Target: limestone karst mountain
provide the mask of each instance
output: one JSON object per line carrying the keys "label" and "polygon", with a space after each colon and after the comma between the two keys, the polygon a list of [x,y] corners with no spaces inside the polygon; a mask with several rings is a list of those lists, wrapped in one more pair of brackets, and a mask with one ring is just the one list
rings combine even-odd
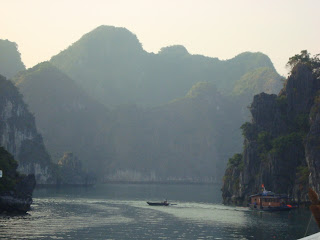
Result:
{"label": "limestone karst mountain", "polygon": [[279,95],[262,93],[255,96],[250,107],[253,120],[242,125],[243,134],[245,139],[242,154],[238,154],[229,160],[228,167],[225,173],[222,191],[225,203],[246,204],[249,195],[259,192],[261,184],[273,192],[289,194],[298,202],[307,201],[307,195],[309,186],[319,192],[319,146],[320,142],[319,135],[319,92],[320,88],[319,77],[320,61],[318,57],[310,58],[306,51],[302,51],[301,55],[297,55],[290,59],[289,63],[293,65],[292,71]]}
{"label": "limestone karst mountain", "polygon": [[107,26],[100,26],[51,59],[49,62],[42,63],[15,76],[12,80],[19,88],[35,117],[38,128],[43,137],[46,146],[53,160],[57,162],[65,152],[73,152],[87,169],[106,179],[122,180],[191,179],[205,181],[209,179],[219,180],[227,159],[241,148],[240,124],[248,117],[247,106],[252,95],[261,91],[274,93],[278,91],[281,77],[277,74],[269,58],[261,53],[243,53],[229,60],[225,60],[190,54],[185,47],[179,45],[164,47],[156,54],[146,52],[135,35],[126,29]]}
{"label": "limestone karst mountain", "polygon": [[5,77],[1,76],[0,77],[0,145],[10,152],[19,163],[18,170],[19,172],[27,174],[34,174],[38,183],[51,183],[55,181],[53,175],[50,157],[43,143],[42,137],[39,133],[36,128],[34,116],[29,111],[29,110],[17,88],[10,81],[5,79]]}
{"label": "limestone karst mountain", "polygon": [[64,152],[74,152],[79,159],[85,163],[84,165],[89,171],[93,169],[98,170],[103,164],[102,160],[108,155],[108,143],[105,139],[104,130],[108,127],[109,117],[107,109],[101,104],[87,96],[83,90],[70,78],[47,61],[17,75],[13,80],[16,85],[24,96],[24,100],[28,103],[30,109],[35,115],[38,128],[42,135],[45,143],[55,163],[63,156]]}
{"label": "limestone karst mountain", "polygon": [[[86,34],[79,40],[63,51],[51,58],[50,62],[68,75],[84,88],[89,95],[108,107],[115,107],[122,104],[136,104],[140,106],[156,106],[184,96],[196,82],[213,82],[221,93],[230,95],[235,87],[239,93],[244,90],[236,86],[238,81],[246,83],[245,92],[252,95],[262,92],[277,93],[281,89],[280,77],[276,72],[270,59],[262,53],[252,53],[248,52],[240,54],[232,59],[222,61],[216,58],[190,54],[185,47],[179,45],[164,47],[156,54],[146,52],[135,35],[126,29],[109,26],[101,26]],[[264,73],[268,72],[268,78],[261,76],[262,73],[256,70],[264,67]],[[243,76],[251,72],[251,76]],[[246,78],[241,80],[242,76]]]}
{"label": "limestone karst mountain", "polygon": [[1,40],[0,38],[0,74],[4,76],[9,79],[11,78],[20,71],[25,70],[25,67],[21,59],[17,44],[8,40]]}

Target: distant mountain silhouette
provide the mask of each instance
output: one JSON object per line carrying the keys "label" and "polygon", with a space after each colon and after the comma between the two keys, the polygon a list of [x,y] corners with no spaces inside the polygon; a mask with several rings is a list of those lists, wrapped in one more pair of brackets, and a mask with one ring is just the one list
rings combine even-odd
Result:
{"label": "distant mountain silhouette", "polygon": [[25,67],[21,60],[20,54],[17,48],[17,44],[8,40],[1,40],[0,38],[0,74],[4,76],[9,79],[19,72],[20,71],[25,70]]}
{"label": "distant mountain silhouette", "polygon": [[226,159],[241,148],[241,139],[238,125],[243,118],[239,102],[229,97],[224,96],[219,93],[213,83],[203,82],[195,84],[184,97],[158,107],[147,109],[134,105],[123,105],[114,110],[109,111],[101,104],[87,96],[83,90],[76,85],[74,81],[49,63],[45,62],[17,75],[13,80],[23,94],[26,101],[35,115],[38,127],[44,138],[45,143],[50,153],[56,161],[67,151],[73,151],[79,158],[85,167],[108,180],[121,180],[140,181],[178,179],[197,181],[213,181],[212,176],[219,180],[225,164]]}
{"label": "distant mountain silhouette", "polygon": [[[126,29],[109,26],[101,26],[86,34],[78,41],[51,59],[51,63],[67,74],[83,87],[91,96],[108,107],[113,107],[123,104],[133,103],[142,106],[155,106],[163,104],[176,98],[183,97],[196,82],[214,82],[219,91],[225,94],[231,94],[236,84],[245,74],[259,68],[265,68],[274,73],[274,78],[266,80],[270,82],[278,82],[280,77],[276,72],[270,59],[262,53],[242,53],[230,60],[220,61],[219,59],[189,54],[185,47],[179,45],[162,48],[158,54],[149,53],[143,50],[141,44],[135,35]],[[275,84],[268,84],[269,91],[276,93],[282,88]],[[264,84],[259,84],[260,88],[252,89],[252,95],[265,91]],[[254,81],[266,81],[258,78]]]}
{"label": "distant mountain silhouette", "polygon": [[112,147],[114,151],[112,162],[112,171],[109,175],[110,180],[145,180],[206,181],[220,181],[226,160],[235,151],[241,148],[241,139],[238,124],[241,120],[241,109],[238,103],[219,93],[212,83],[203,82],[195,84],[186,96],[159,107],[155,107],[147,111],[132,105],[116,109],[111,113],[114,118],[112,129],[113,142]]}
{"label": "distant mountain silhouette", "polygon": [[54,57],[48,62],[42,63],[15,76],[13,80],[24,96],[25,100],[35,114],[37,125],[42,134],[47,148],[55,161],[60,160],[65,152],[71,152],[82,162],[83,166],[106,180],[123,181],[189,180],[196,181],[207,181],[220,180],[228,158],[241,149],[240,125],[249,118],[247,107],[253,95],[262,91],[277,93],[281,86],[281,78],[276,72],[269,58],[261,53],[243,53],[229,60],[223,60],[197,55],[191,55],[184,46],[178,45],[164,47],[156,54],[144,51],[141,44],[135,35],[126,29],[109,26],[100,26]]}
{"label": "distant mountain silhouette", "polygon": [[97,170],[99,166],[107,153],[107,146],[102,143],[100,139],[105,139],[101,135],[109,118],[107,109],[101,104],[87,96],[85,92],[70,78],[47,61],[17,75],[13,80],[23,95],[32,112],[34,112],[38,128],[42,134],[45,144],[56,163],[63,156],[64,152],[74,152],[80,159],[86,163],[86,168]]}

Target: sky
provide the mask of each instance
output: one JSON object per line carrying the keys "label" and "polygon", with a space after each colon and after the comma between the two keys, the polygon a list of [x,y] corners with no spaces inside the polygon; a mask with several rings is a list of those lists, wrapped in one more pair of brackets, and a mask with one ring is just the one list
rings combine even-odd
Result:
{"label": "sky", "polygon": [[125,27],[136,35],[146,51],[156,53],[163,47],[179,44],[185,46],[190,54],[199,54],[211,57],[217,57],[222,60],[229,59],[245,51],[260,52],[267,54],[281,75],[286,76],[288,72],[285,66],[289,58],[305,49],[309,51],[312,55],[320,53],[320,0],[192,0],[53,0],[0,0],[1,7],[0,24],[0,39],[6,39],[17,43],[23,61],[27,68],[49,59],[81,38],[81,36],[101,25],[109,25],[119,27]]}

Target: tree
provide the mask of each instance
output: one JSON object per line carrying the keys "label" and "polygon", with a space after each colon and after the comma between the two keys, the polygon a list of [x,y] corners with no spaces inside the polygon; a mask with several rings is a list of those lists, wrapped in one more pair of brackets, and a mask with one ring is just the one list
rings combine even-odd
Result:
{"label": "tree", "polygon": [[310,57],[310,52],[309,54],[307,50],[302,50],[300,54],[297,54],[290,58],[289,59],[288,63],[285,65],[288,67],[292,70],[296,65],[301,64],[307,65],[313,72],[313,73],[317,78],[320,77],[320,54],[317,54],[312,57]]}

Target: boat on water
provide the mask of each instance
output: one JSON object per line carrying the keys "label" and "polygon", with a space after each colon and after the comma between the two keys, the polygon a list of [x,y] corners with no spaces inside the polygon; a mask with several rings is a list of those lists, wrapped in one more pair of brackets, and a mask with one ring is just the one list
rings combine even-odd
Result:
{"label": "boat on water", "polygon": [[162,202],[149,202],[148,200],[147,204],[153,206],[169,206],[169,202],[166,200]]}
{"label": "boat on water", "polygon": [[271,212],[276,211],[289,211],[295,208],[296,208],[288,203],[290,199],[289,199],[288,195],[284,194],[276,194],[270,191],[267,191],[264,187],[264,185],[262,185],[263,189],[262,193],[260,193],[249,196],[250,200],[249,207],[254,210],[265,211]]}

